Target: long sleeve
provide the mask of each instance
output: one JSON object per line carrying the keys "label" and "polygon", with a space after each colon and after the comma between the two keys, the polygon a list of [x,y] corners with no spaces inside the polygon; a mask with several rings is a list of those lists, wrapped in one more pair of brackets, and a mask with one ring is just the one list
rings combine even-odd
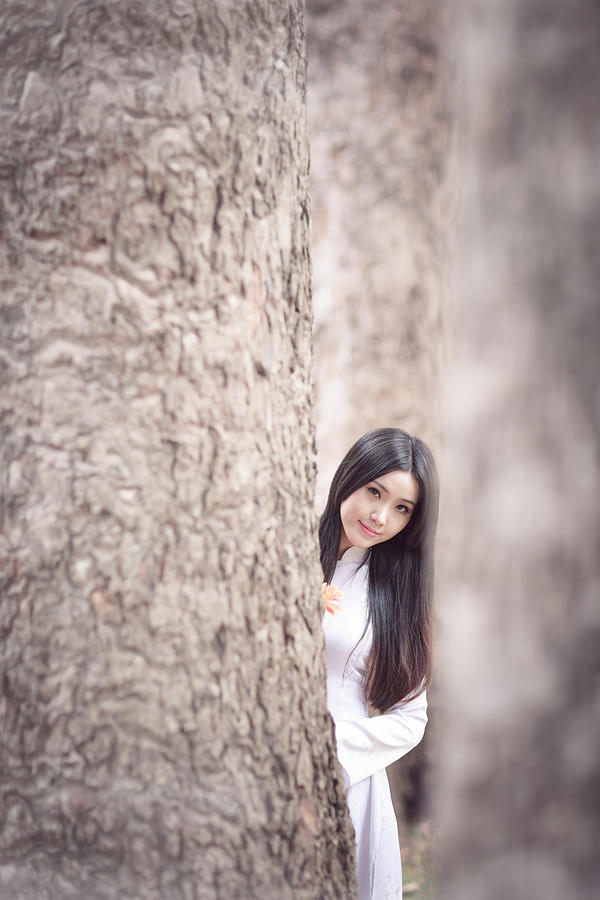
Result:
{"label": "long sleeve", "polygon": [[415,698],[405,703],[399,703],[383,715],[372,717],[337,719],[335,725],[338,758],[343,768],[347,788],[383,769],[404,755],[419,743],[423,736],[427,719],[427,703],[425,691]]}

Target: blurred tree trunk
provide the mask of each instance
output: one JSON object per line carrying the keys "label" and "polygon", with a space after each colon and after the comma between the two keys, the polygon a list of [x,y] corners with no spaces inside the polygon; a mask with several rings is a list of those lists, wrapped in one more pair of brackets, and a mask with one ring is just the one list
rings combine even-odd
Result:
{"label": "blurred tree trunk", "polygon": [[[311,175],[314,217],[315,372],[317,389],[318,505],[322,509],[333,472],[353,440],[371,428],[392,424],[408,428],[437,447],[439,440],[437,406],[439,365],[443,350],[442,291],[444,264],[443,174],[447,140],[446,93],[447,78],[440,50],[442,31],[440,4],[431,0],[401,0],[389,4],[367,0],[309,0],[309,128],[311,139]],[[417,818],[424,812],[423,776],[429,754],[429,729],[424,743],[388,771],[398,812]]]}
{"label": "blurred tree trunk", "polygon": [[317,387],[317,433],[319,453],[318,499],[323,506],[332,473],[350,444],[366,430],[384,425],[404,425],[435,444],[438,438],[437,413],[438,374],[441,349],[442,272],[444,263],[442,170],[446,151],[445,74],[439,50],[441,35],[441,6],[433,0],[404,0],[385,4],[372,0],[309,0],[309,131],[311,139],[311,176],[314,216],[315,371]]}
{"label": "blurred tree trunk", "polygon": [[600,775],[597,756],[600,745],[600,565],[598,353],[600,334],[598,287],[600,283],[600,181],[597,174],[600,139],[600,9],[595,0],[482,2],[461,1],[455,8],[453,50],[456,63],[463,220],[456,269],[457,304],[456,351],[447,400],[449,455],[447,476],[454,492],[455,575],[446,596],[444,707],[449,711],[440,748],[439,803],[444,835],[439,884],[441,899],[584,900],[597,896],[600,879]]}
{"label": "blurred tree trunk", "polygon": [[313,499],[314,469],[310,371],[311,352],[303,8],[297,0],[197,4],[191,0],[87,3],[29,0],[4,3],[0,14],[2,97],[3,254],[2,439],[2,648],[0,894],[19,900],[81,898],[332,898],[353,896],[354,866],[339,772],[325,702]]}

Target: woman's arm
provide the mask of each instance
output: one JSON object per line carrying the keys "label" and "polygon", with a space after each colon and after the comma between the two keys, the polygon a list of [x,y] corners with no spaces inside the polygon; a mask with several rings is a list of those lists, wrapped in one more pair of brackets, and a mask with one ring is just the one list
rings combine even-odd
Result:
{"label": "woman's arm", "polygon": [[427,703],[425,691],[415,698],[407,702],[398,704],[381,716],[337,720],[335,728],[338,758],[344,771],[344,779],[347,788],[383,769],[407,753],[421,741],[427,720]]}

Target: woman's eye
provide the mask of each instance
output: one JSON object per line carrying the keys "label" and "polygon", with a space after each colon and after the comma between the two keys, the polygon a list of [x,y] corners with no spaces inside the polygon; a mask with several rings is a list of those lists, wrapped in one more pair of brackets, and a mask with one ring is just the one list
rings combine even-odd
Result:
{"label": "woman's eye", "polygon": [[406,514],[409,512],[408,508],[404,505],[399,505],[397,508],[401,513]]}
{"label": "woman's eye", "polygon": [[368,489],[370,493],[379,498],[380,494],[379,490],[375,488],[371,487],[368,488]]}

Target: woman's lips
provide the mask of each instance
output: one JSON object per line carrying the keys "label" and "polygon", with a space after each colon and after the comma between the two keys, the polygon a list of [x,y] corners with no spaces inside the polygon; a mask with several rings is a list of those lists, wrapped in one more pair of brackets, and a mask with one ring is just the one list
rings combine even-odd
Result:
{"label": "woman's lips", "polygon": [[379,533],[371,529],[366,526],[359,519],[359,524],[361,527],[366,536],[372,537],[379,536]]}

